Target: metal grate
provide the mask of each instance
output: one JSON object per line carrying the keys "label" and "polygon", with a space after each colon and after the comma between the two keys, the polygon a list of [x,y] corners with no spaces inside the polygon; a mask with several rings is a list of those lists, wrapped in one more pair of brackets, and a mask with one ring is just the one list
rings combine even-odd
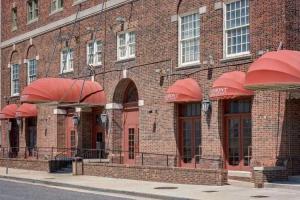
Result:
{"label": "metal grate", "polygon": [[209,193],[215,193],[220,191],[211,190],[207,190],[209,191],[204,191],[202,192]]}
{"label": "metal grate", "polygon": [[254,195],[256,196],[251,196],[251,198],[268,198],[270,196],[258,195]]}
{"label": "metal grate", "polygon": [[156,187],[153,189],[158,189],[167,190],[174,189],[178,189],[178,187]]}

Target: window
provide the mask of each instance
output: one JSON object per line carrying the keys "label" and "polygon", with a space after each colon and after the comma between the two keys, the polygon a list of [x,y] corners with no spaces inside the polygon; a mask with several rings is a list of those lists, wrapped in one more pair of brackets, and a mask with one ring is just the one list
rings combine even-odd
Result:
{"label": "window", "polygon": [[234,2],[226,4],[225,7],[225,57],[236,56],[250,53],[250,45],[249,22],[249,0],[239,0]]}
{"label": "window", "polygon": [[136,39],[135,32],[126,32],[128,33],[123,33],[118,35],[118,60],[126,59],[130,58],[134,58],[135,56],[135,45]]}
{"label": "window", "polygon": [[198,12],[190,15],[182,16],[179,21],[179,37],[180,43],[179,56],[180,66],[184,66],[192,64],[195,64],[200,62],[200,50],[199,52],[200,46],[200,21]]}
{"label": "window", "polygon": [[63,6],[64,1],[62,0],[52,0],[51,7],[51,12],[56,12],[54,11],[60,10],[64,7]]}
{"label": "window", "polygon": [[67,50],[63,50],[61,54],[61,73],[69,72],[73,71],[73,50],[71,49],[65,49]]}
{"label": "window", "polygon": [[13,8],[12,11],[12,30],[16,30],[17,28],[17,8]]}
{"label": "window", "polygon": [[36,80],[37,76],[37,61],[36,59],[32,59],[28,61],[28,84],[29,84],[35,80]]}
{"label": "window", "polygon": [[19,95],[19,69],[20,71],[19,66],[19,64],[13,64],[11,67],[11,92],[12,96],[14,96]]}
{"label": "window", "polygon": [[29,0],[27,1],[28,11],[28,22],[32,21],[38,18],[38,0]]}
{"label": "window", "polygon": [[87,62],[88,64],[97,65],[101,65],[102,61],[102,45],[101,41],[94,41],[96,42],[92,42],[87,45]]}

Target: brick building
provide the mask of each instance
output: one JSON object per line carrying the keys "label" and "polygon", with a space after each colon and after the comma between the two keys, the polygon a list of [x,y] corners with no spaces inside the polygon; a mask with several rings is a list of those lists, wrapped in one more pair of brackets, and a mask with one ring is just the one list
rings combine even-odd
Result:
{"label": "brick building", "polygon": [[[282,49],[300,51],[300,2],[296,0],[163,0],[43,0],[13,1],[2,1],[1,63],[1,103],[3,109],[7,104],[21,106],[20,99],[25,87],[36,87],[39,80],[43,86],[34,96],[43,95],[43,101],[38,101],[27,98],[26,103],[36,103],[37,114],[21,118],[22,123],[14,117],[2,121],[2,146],[7,146],[7,140],[15,150],[15,155],[21,154],[21,147],[58,148],[98,149],[110,149],[109,158],[118,157],[120,151],[120,162],[130,165],[137,164],[141,157],[140,151],[145,153],[143,162],[165,163],[164,155],[168,155],[167,165],[185,168],[221,168],[240,171],[250,171],[255,167],[269,167],[274,170],[282,166],[291,175],[300,173],[299,147],[300,139],[300,102],[298,90],[266,91],[244,89],[243,85],[249,66],[267,52]],[[64,101],[73,84],[63,89],[62,79],[72,79],[85,80],[89,83],[99,84],[105,94],[105,103],[90,104],[81,99],[81,92],[77,90],[78,101]],[[222,78],[243,86],[241,93],[223,98],[212,98],[223,92],[212,88]],[[48,94],[57,92],[61,95],[56,98]],[[48,82],[50,77],[60,78]],[[6,138],[10,131],[10,141]]]}

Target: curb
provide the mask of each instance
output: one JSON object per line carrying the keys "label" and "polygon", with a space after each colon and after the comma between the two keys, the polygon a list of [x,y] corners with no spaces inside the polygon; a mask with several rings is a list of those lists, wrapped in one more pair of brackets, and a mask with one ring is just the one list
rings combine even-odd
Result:
{"label": "curb", "polygon": [[11,176],[6,176],[0,175],[0,178],[4,179],[13,180],[31,183],[35,183],[47,185],[51,186],[55,186],[69,188],[81,189],[84,190],[98,192],[110,193],[121,194],[132,196],[141,197],[158,199],[165,200],[194,200],[196,199],[187,198],[183,198],[173,197],[161,195],[145,193],[142,193],[130,191],[117,190],[109,189],[97,188],[84,186],[69,184],[55,182],[49,181],[39,180],[24,178],[15,177]]}

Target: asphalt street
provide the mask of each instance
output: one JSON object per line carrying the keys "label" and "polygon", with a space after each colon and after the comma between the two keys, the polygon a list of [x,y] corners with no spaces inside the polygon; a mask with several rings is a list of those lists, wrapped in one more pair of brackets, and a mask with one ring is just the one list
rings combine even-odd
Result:
{"label": "asphalt street", "polygon": [[92,194],[73,191],[47,187],[43,186],[23,183],[17,182],[13,182],[0,180],[0,200],[130,200],[127,198],[122,198],[97,194]]}

